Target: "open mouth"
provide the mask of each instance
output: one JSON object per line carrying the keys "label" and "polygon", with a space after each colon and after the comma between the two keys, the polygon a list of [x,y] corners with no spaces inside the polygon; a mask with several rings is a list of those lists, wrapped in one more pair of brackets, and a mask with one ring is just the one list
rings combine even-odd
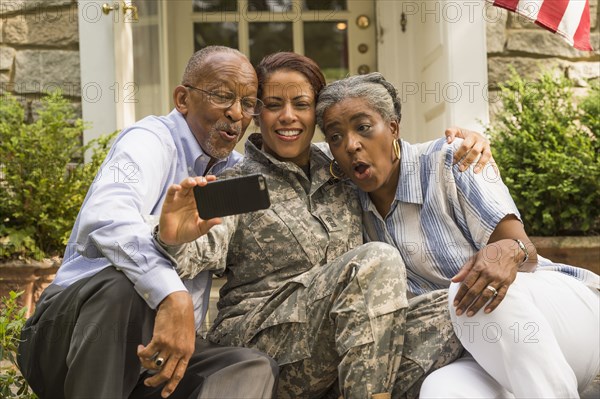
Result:
{"label": "open mouth", "polygon": [[370,165],[360,161],[353,163],[353,168],[355,177],[360,180],[368,178],[371,175],[370,170]]}
{"label": "open mouth", "polygon": [[237,140],[238,136],[238,134],[236,131],[226,130],[219,130],[219,133],[222,138],[227,141],[232,141]]}

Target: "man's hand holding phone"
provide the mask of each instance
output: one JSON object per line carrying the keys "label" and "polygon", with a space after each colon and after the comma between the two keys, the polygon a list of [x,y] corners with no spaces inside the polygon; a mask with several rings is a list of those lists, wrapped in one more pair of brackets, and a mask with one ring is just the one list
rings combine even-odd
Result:
{"label": "man's hand holding phone", "polygon": [[214,226],[221,223],[221,218],[214,218],[206,220],[201,219],[198,214],[194,192],[194,187],[199,186],[199,187],[206,186],[208,182],[215,181],[216,177],[212,175],[204,177],[190,177],[185,179],[179,184],[174,184],[169,187],[162,208],[159,225],[159,233],[158,237],[161,242],[168,245],[180,245],[184,243],[193,241],[199,237],[205,234]]}
{"label": "man's hand holding phone", "polygon": [[201,218],[208,219],[251,212],[269,208],[270,204],[270,200],[266,180],[262,174],[250,174],[211,182],[205,185],[194,187],[194,193],[196,200],[198,212]]}
{"label": "man's hand holding phone", "polygon": [[214,226],[221,223],[220,217],[266,209],[270,206],[270,200],[265,178],[261,173],[222,180],[216,180],[215,176],[187,178],[179,184],[170,185],[161,211],[158,239],[166,245],[178,245],[192,241],[205,234]]}

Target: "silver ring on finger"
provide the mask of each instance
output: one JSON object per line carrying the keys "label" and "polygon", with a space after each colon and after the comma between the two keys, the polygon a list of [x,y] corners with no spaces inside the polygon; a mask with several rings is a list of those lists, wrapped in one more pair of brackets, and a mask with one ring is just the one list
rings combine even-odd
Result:
{"label": "silver ring on finger", "polygon": [[161,368],[165,362],[164,358],[162,357],[157,357],[154,361],[154,365],[155,363],[156,367]]}
{"label": "silver ring on finger", "polygon": [[160,356],[160,352],[156,352],[152,357],[153,358],[149,359],[153,361],[155,366],[159,368],[160,368],[164,365],[165,361],[165,359],[164,358]]}
{"label": "silver ring on finger", "polygon": [[495,297],[499,294],[498,293],[497,289],[491,286],[491,285],[487,285],[489,286],[486,286],[486,289],[491,291],[493,295],[493,297]]}

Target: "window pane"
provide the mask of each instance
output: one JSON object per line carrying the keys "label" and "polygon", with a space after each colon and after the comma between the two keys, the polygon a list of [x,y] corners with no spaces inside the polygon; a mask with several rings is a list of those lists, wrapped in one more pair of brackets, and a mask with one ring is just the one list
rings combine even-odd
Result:
{"label": "window pane", "polygon": [[347,8],[346,4],[346,0],[303,0],[303,9],[306,10],[346,10]]}
{"label": "window pane", "polygon": [[347,29],[347,21],[330,21],[326,22],[304,22],[304,37],[305,55],[313,59],[318,63],[328,82],[346,77],[349,72],[348,60]]}
{"label": "window pane", "polygon": [[247,6],[249,11],[259,11],[278,12],[282,12],[291,10],[292,6],[293,0],[249,0]]}
{"label": "window pane", "polygon": [[237,23],[231,22],[220,22],[216,23],[194,23],[194,52],[210,45],[221,45],[234,48],[238,48],[238,27]]}
{"label": "window pane", "polygon": [[144,1],[136,2],[135,5],[136,5],[138,10],[139,16],[144,16],[144,17],[148,16],[153,15],[153,16],[158,15],[158,1],[156,0],[151,0],[149,1]]}
{"label": "window pane", "polygon": [[249,24],[250,49],[250,59],[253,65],[257,65],[265,55],[280,51],[293,51],[292,27],[292,23],[273,22],[269,23],[253,23]]}
{"label": "window pane", "polygon": [[193,0],[193,12],[205,12],[209,11],[213,12],[237,11],[237,0]]}

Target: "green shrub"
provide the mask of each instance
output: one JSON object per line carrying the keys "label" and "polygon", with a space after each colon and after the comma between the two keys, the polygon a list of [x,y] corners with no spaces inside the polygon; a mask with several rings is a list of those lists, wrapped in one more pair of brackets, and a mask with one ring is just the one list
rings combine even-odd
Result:
{"label": "green shrub", "polygon": [[513,70],[510,79],[501,86],[500,97],[503,107],[487,131],[491,139],[494,155],[504,181],[508,187],[522,216],[528,234],[544,236],[559,235],[587,235],[600,233],[600,190],[599,133],[600,125],[598,110],[600,99],[598,84],[594,85],[578,107],[575,102],[571,81],[549,71],[543,73],[537,81],[525,81]]}
{"label": "green shrub", "polygon": [[[105,136],[86,145],[82,144],[83,121],[76,119],[71,104],[58,91],[43,98],[37,120],[30,124],[25,122],[24,109],[14,96],[7,94],[0,95],[0,259],[40,259],[62,254],[71,229],[88,188],[108,150],[109,142],[113,135]],[[82,155],[88,150],[92,151],[92,161],[84,164]]]}
{"label": "green shrub", "polygon": [[596,80],[589,91],[587,96],[580,102],[579,107],[582,112],[581,121],[583,125],[590,129],[590,133],[594,136],[593,144],[597,154],[600,150],[600,81]]}
{"label": "green shrub", "polygon": [[17,293],[11,291],[8,297],[3,297],[0,307],[0,363],[7,359],[10,365],[0,370],[0,397],[6,398],[34,399],[38,397],[31,391],[26,381],[19,371],[16,360],[16,354],[21,332],[26,320],[25,316],[26,308],[20,308],[18,304],[17,299],[23,292]]}

